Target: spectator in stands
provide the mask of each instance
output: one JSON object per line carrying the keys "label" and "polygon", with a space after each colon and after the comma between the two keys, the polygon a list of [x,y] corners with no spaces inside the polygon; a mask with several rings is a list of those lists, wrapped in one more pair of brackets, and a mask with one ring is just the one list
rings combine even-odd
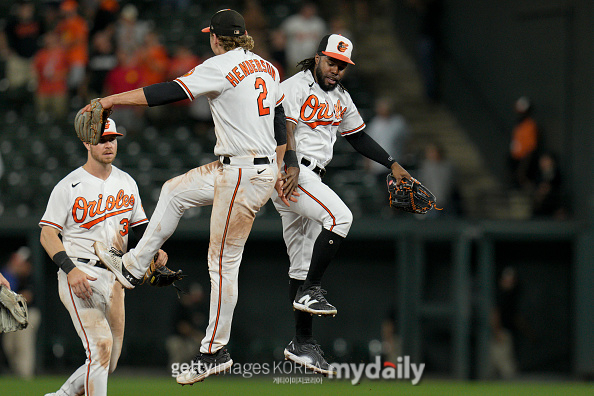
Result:
{"label": "spectator in stands", "polygon": [[417,54],[420,69],[423,79],[425,95],[428,100],[434,103],[439,100],[438,84],[436,59],[441,40],[441,24],[443,13],[443,0],[408,0],[409,4],[418,12],[420,20],[418,37],[417,38]]}
{"label": "spectator in stands", "polygon": [[68,93],[67,80],[69,63],[66,52],[60,43],[60,38],[56,32],[50,31],[43,36],[43,48],[38,51],[34,58],[34,68],[37,78],[36,103],[35,103],[38,114],[43,113],[53,116],[58,119],[63,119],[67,113],[68,107]]}
{"label": "spectator in stands", "polygon": [[444,210],[432,210],[422,217],[424,218],[435,218],[443,216],[455,216],[460,214],[459,198],[456,183],[456,170],[454,164],[446,158],[444,150],[438,143],[431,143],[425,146],[424,155],[424,159],[422,160],[418,170],[418,179],[436,196],[437,202],[437,207]]}
{"label": "spectator in stands", "polygon": [[112,31],[115,30],[115,24],[119,15],[120,8],[117,0],[101,0],[95,13],[93,19],[92,28],[90,33],[90,37],[94,37],[96,33],[101,32],[108,30]]}
{"label": "spectator in stands", "polygon": [[105,81],[110,71],[116,66],[118,62],[115,50],[115,45],[108,29],[103,31],[98,31],[92,38],[89,62],[87,70],[88,92],[87,98],[93,98],[103,96],[104,92]]}
{"label": "spectator in stands", "polygon": [[88,61],[88,34],[89,30],[87,21],[83,17],[78,14],[78,3],[74,0],[65,0],[60,4],[61,19],[56,27],[56,31],[59,35],[61,43],[67,54],[67,58],[69,66],[67,83],[69,91],[73,98],[78,97],[81,99],[82,94],[79,90],[84,80],[86,68]]}
{"label": "spectator in stands", "polygon": [[517,99],[514,106],[514,109],[517,116],[517,121],[512,132],[510,147],[510,166],[512,177],[512,187],[528,190],[532,188],[535,176],[538,144],[539,136],[539,128],[536,122],[532,116],[533,110],[533,106],[529,98],[524,96]]}
{"label": "spectator in stands", "polygon": [[169,57],[166,49],[160,42],[158,34],[153,31],[149,31],[144,37],[144,42],[137,52],[138,64],[141,70],[142,76],[142,85],[146,86],[161,82],[165,80],[167,76],[167,72],[169,68]]}
{"label": "spectator in stands", "polygon": [[286,44],[286,37],[281,29],[275,29],[270,31],[269,38],[270,44],[271,58],[277,68],[280,66],[279,71],[281,67],[283,71],[287,69]]}
{"label": "spectator in stands", "polygon": [[259,0],[246,0],[242,14],[245,20],[246,26],[250,26],[249,34],[254,40],[255,44],[253,52],[267,59],[271,59],[268,57],[268,42],[267,38],[268,34],[268,23],[265,10],[262,8]]}
{"label": "spectator in stands", "polygon": [[118,22],[116,24],[115,39],[116,37],[116,47],[118,51],[123,51],[129,54],[135,54],[136,52],[143,44],[145,36],[150,29],[148,22],[138,20],[138,9],[132,4],[127,4],[122,8]]}
{"label": "spectator in stands", "polygon": [[496,305],[491,314],[491,318],[492,338],[490,350],[491,362],[491,376],[499,376],[505,379],[511,379],[517,374],[516,349],[514,343],[516,339],[519,327],[519,295],[520,291],[516,271],[514,267],[506,267],[502,272],[497,285]]}
{"label": "spectator in stands", "polygon": [[557,159],[553,153],[545,152],[540,155],[538,159],[538,167],[533,196],[533,217],[552,217],[558,219],[565,219],[567,214],[563,204],[562,187],[562,181]]}
{"label": "spectator in stands", "polygon": [[[183,44],[179,44],[175,47],[175,51],[169,63],[169,65],[165,80],[173,80],[191,71],[196,66],[203,62],[198,56],[193,53],[189,46]],[[188,109],[193,103],[189,99],[172,103],[171,103],[169,107],[168,113],[172,118],[177,119],[183,118],[188,116]],[[173,115],[170,110],[177,114]]]}
{"label": "spectator in stands", "polygon": [[[105,81],[105,95],[110,95],[127,91],[142,87],[142,71],[137,62],[135,55],[131,54],[124,50],[118,49],[116,53],[118,63],[107,75]],[[145,108],[137,106],[119,106],[118,111],[113,113],[112,117],[120,128],[124,128],[127,133],[136,133],[143,129],[143,117]]]}
{"label": "spectator in stands", "polygon": [[9,83],[9,89],[14,93],[17,91],[23,91],[27,92],[27,88],[32,88],[35,81],[35,74],[33,70],[33,58],[35,54],[39,49],[40,39],[44,32],[44,27],[42,21],[36,14],[35,4],[29,0],[19,0],[14,7],[14,15],[10,16],[2,33],[2,39],[0,40],[2,57],[6,59],[6,77]]}
{"label": "spectator in stands", "polygon": [[32,378],[34,375],[36,360],[36,340],[37,332],[41,319],[41,314],[39,310],[35,305],[34,290],[32,283],[32,265],[29,260],[31,255],[30,249],[24,246],[12,253],[6,265],[1,272],[10,284],[15,292],[22,294],[27,302],[28,310],[29,324],[26,329],[14,332],[3,334],[2,340],[3,350],[12,371],[21,378],[28,379]]}
{"label": "spectator in stands", "polygon": [[299,13],[288,17],[280,26],[281,30],[286,35],[286,41],[287,75],[291,75],[298,71],[297,63],[304,59],[311,57],[311,54],[316,52],[319,42],[327,34],[327,27],[326,23],[318,14],[316,3],[309,1],[305,1],[301,7]]}
{"label": "spectator in stands", "polygon": [[[399,163],[403,163],[407,147],[411,134],[409,126],[405,118],[400,114],[394,112],[394,107],[393,100],[388,97],[383,97],[376,100],[375,105],[375,116],[372,118],[367,127],[367,132],[380,146],[385,148],[388,153],[392,153],[394,160]],[[388,193],[385,187],[387,173],[386,168],[373,161],[365,158],[365,168],[368,174],[372,176],[373,180],[377,187],[373,190],[378,193],[378,207],[384,207],[388,200]]]}
{"label": "spectator in stands", "polygon": [[208,307],[204,300],[204,294],[202,286],[198,283],[193,283],[190,287],[188,294],[182,295],[174,311],[173,326],[173,334],[166,339],[166,347],[169,358],[169,364],[186,362],[192,359],[199,351],[204,332],[202,330],[207,322],[208,314]]}

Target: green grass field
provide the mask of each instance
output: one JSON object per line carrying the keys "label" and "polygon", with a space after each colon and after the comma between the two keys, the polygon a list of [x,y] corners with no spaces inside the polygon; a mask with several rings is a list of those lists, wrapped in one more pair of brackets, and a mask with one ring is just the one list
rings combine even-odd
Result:
{"label": "green grass field", "polygon": [[[173,378],[162,377],[122,376],[113,375],[109,381],[108,392],[110,396],[158,395],[194,395],[199,394],[218,395],[297,395],[302,396],[309,393],[317,395],[412,395],[430,396],[435,395],[469,395],[492,396],[508,395],[512,396],[555,395],[566,396],[594,394],[594,385],[590,383],[578,382],[469,382],[438,380],[423,380],[415,387],[407,381],[378,381],[364,380],[358,386],[346,381],[323,379],[321,384],[274,384],[274,377],[261,376],[250,378],[233,377],[229,376],[212,377],[201,383],[183,387],[177,384]],[[9,377],[0,377],[0,396],[37,396],[57,390],[68,376],[64,376],[38,377],[31,381],[24,381]]]}

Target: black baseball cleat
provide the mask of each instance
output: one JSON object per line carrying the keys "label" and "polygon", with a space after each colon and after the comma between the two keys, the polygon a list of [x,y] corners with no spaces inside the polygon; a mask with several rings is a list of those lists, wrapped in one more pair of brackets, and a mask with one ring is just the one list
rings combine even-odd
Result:
{"label": "black baseball cleat", "polygon": [[95,252],[103,264],[115,275],[117,280],[122,284],[122,286],[128,289],[132,289],[136,286],[142,283],[142,280],[135,277],[127,270],[123,263],[123,252],[113,247],[108,247],[101,242],[97,241],[94,244]]}
{"label": "black baseball cleat", "polygon": [[286,359],[294,362],[305,367],[310,370],[325,375],[336,375],[337,373],[336,368],[328,363],[323,357],[324,353],[314,339],[310,342],[299,343],[295,337],[293,339],[284,350],[284,355]]}
{"label": "black baseball cleat", "polygon": [[319,286],[311,286],[304,290],[302,285],[298,290],[294,301],[293,302],[293,307],[298,310],[312,314],[323,316],[335,316],[337,313],[337,309],[327,301],[324,295],[327,292]]}
{"label": "black baseball cleat", "polygon": [[191,361],[191,368],[177,376],[176,382],[182,385],[191,385],[194,383],[204,381],[205,378],[213,374],[219,374],[230,370],[233,363],[229,353],[225,348],[222,348],[213,354],[198,353]]}

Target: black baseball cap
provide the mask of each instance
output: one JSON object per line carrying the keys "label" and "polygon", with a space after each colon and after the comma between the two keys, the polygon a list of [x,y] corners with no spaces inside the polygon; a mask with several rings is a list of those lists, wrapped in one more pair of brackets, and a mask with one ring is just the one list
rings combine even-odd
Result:
{"label": "black baseball cap", "polygon": [[223,9],[214,14],[211,19],[210,26],[201,30],[206,33],[212,32],[218,36],[231,36],[236,37],[244,35],[246,33],[245,22],[243,16],[234,10],[228,9]]}

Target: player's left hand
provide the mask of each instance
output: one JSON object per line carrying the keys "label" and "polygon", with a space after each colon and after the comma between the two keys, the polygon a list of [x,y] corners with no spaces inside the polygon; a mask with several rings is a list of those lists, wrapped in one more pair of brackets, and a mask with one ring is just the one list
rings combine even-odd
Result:
{"label": "player's left hand", "polygon": [[161,249],[159,249],[159,251],[157,253],[157,257],[155,261],[155,268],[160,268],[166,265],[166,264],[168,260],[168,256],[166,252]]}
{"label": "player's left hand", "polygon": [[393,177],[397,180],[397,184],[401,183],[403,178],[410,180],[411,176],[401,165],[396,162],[394,162],[391,167]]}

